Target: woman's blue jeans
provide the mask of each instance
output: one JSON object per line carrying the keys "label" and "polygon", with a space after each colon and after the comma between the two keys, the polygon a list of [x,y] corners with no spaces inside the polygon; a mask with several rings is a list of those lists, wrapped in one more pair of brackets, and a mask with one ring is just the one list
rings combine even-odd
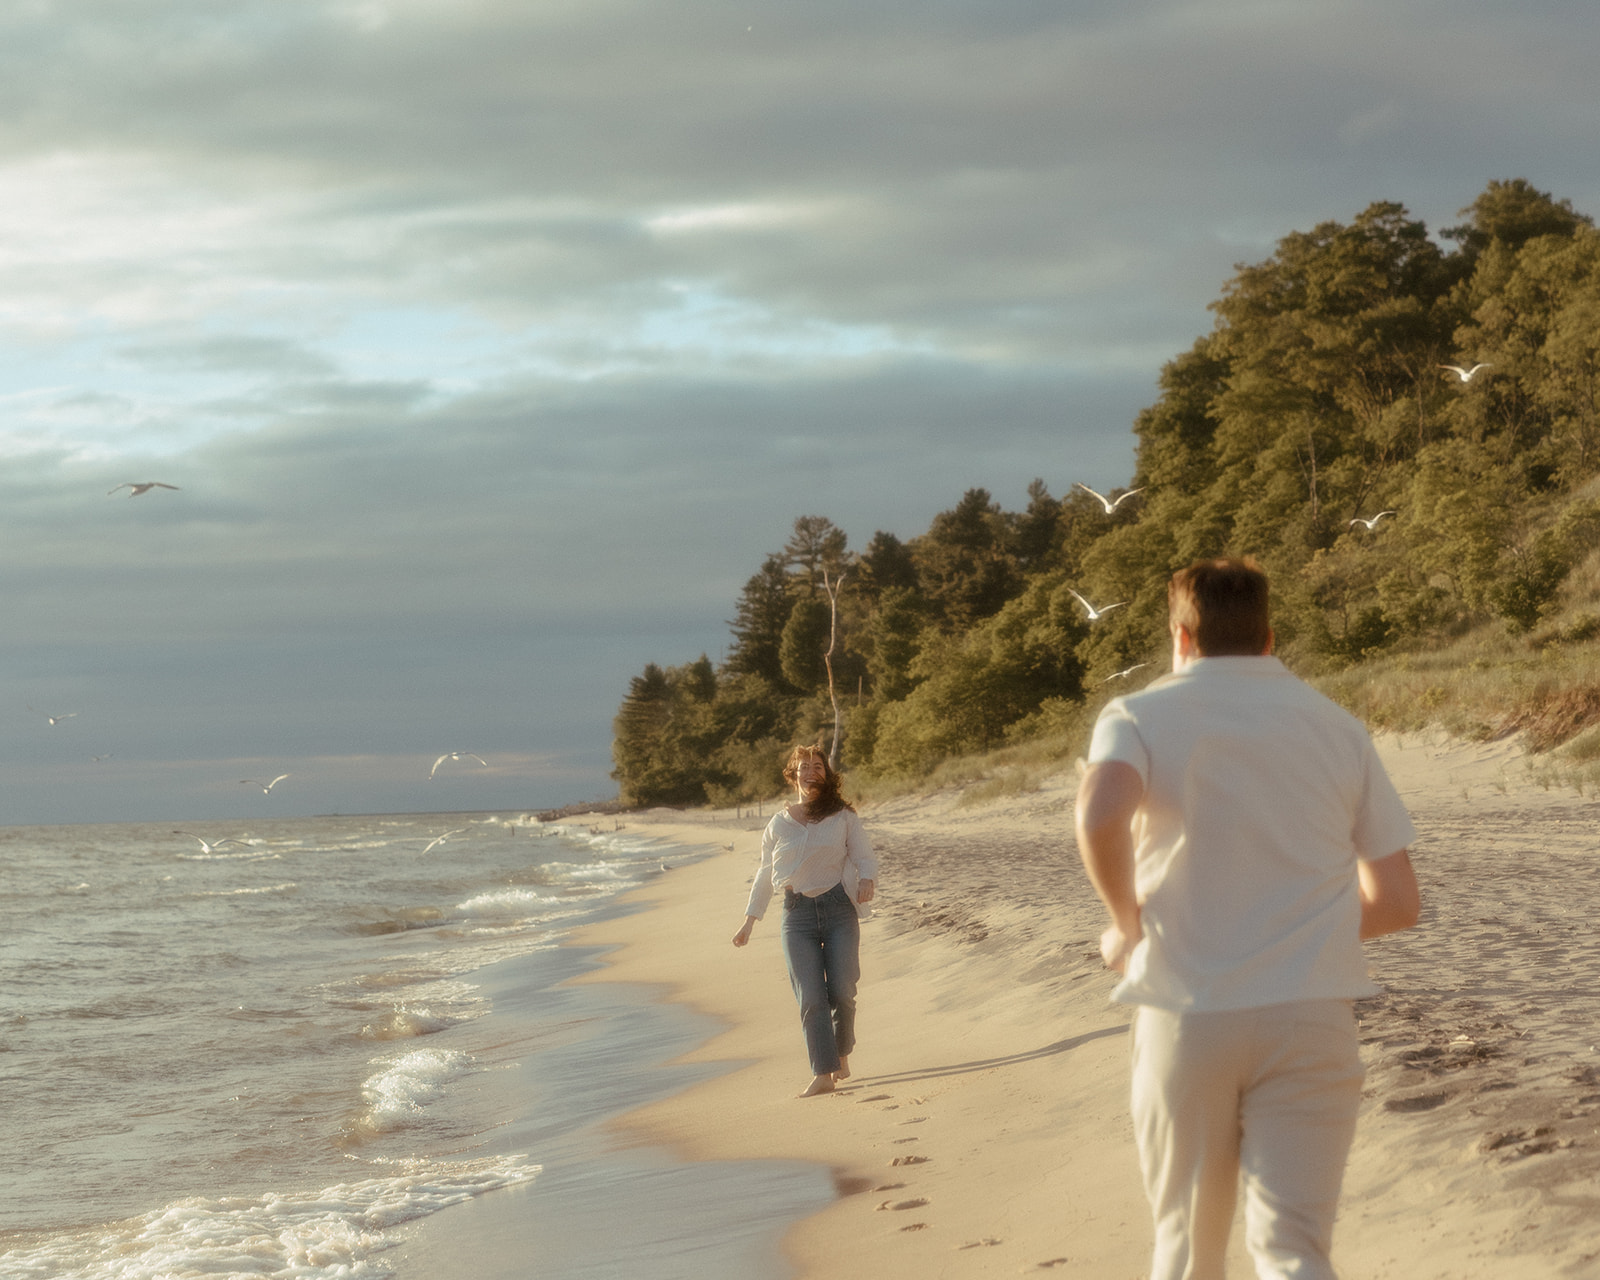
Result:
{"label": "woman's blue jeans", "polygon": [[810,1064],[814,1076],[838,1071],[841,1056],[852,1052],[855,1042],[856,989],[859,978],[859,949],[860,927],[855,905],[841,884],[814,898],[786,893],[782,933],[783,948],[791,981],[799,1005]]}

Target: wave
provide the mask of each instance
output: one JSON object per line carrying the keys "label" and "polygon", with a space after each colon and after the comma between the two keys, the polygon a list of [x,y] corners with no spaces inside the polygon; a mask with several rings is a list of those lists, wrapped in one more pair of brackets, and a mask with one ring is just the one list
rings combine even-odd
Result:
{"label": "wave", "polygon": [[429,1009],[396,1008],[390,1010],[381,1018],[362,1027],[359,1034],[364,1039],[383,1041],[413,1038],[438,1033],[458,1024],[464,1019],[435,1013]]}
{"label": "wave", "polygon": [[12,1280],[161,1280],[178,1275],[293,1276],[300,1280],[356,1280],[392,1274],[377,1256],[398,1241],[389,1233],[394,1227],[493,1190],[530,1181],[541,1171],[522,1154],[467,1162],[410,1162],[408,1173],[331,1186],[315,1193],[183,1200],[146,1215],[87,1232],[76,1232],[0,1255],[0,1273]]}
{"label": "wave", "polygon": [[474,1059],[469,1055],[453,1050],[416,1050],[383,1062],[383,1069],[366,1081],[361,1091],[368,1107],[359,1126],[369,1133],[387,1133],[413,1122],[422,1115],[428,1105],[442,1097],[450,1083],[477,1070]]}
{"label": "wave", "polygon": [[518,914],[524,917],[559,903],[560,899],[551,898],[529,889],[505,889],[477,895],[459,904],[457,910],[470,915],[489,914],[501,915]]}
{"label": "wave", "polygon": [[295,882],[285,882],[276,885],[238,888],[226,890],[194,891],[188,896],[199,898],[245,896],[292,892],[298,891],[299,885]]}

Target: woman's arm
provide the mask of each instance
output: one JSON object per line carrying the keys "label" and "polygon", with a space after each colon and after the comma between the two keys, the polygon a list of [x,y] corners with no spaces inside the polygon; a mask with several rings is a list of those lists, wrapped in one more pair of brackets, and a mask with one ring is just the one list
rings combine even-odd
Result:
{"label": "woman's arm", "polygon": [[875,887],[878,869],[876,856],[872,848],[859,815],[852,810],[846,810],[846,858],[855,863],[859,879],[856,901],[860,904],[870,903],[875,895]]}
{"label": "woman's arm", "polygon": [[748,941],[756,921],[763,917],[773,895],[773,876],[776,842],[773,823],[769,823],[762,836],[761,857],[757,872],[751,887],[746,910],[745,922],[734,936],[733,942],[736,947],[742,947]]}

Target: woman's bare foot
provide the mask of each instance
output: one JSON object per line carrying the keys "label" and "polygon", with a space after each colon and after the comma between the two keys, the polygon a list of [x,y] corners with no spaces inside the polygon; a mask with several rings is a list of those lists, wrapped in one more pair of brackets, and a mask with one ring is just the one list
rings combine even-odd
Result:
{"label": "woman's bare foot", "polygon": [[840,1054],[840,1066],[833,1074],[834,1081],[839,1081],[849,1078],[851,1074],[848,1061],[848,1056]]}
{"label": "woman's bare foot", "polygon": [[804,1098],[818,1095],[833,1091],[835,1087],[835,1077],[833,1073],[824,1073],[816,1075],[810,1085],[798,1096]]}

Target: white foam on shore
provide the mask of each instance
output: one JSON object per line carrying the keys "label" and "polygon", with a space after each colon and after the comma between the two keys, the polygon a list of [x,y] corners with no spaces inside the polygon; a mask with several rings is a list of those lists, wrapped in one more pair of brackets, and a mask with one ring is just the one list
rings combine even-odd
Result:
{"label": "white foam on shore", "polygon": [[315,1193],[183,1200],[146,1215],[87,1233],[72,1233],[39,1245],[0,1254],[0,1274],[10,1280],[155,1280],[198,1275],[260,1276],[281,1280],[371,1280],[392,1274],[378,1256],[398,1241],[387,1233],[394,1227],[489,1191],[531,1180],[541,1169],[522,1154],[477,1161],[414,1165],[411,1173],[332,1186]]}
{"label": "white foam on shore", "polygon": [[506,889],[477,895],[459,904],[456,909],[469,915],[484,914],[506,915],[512,914],[524,917],[534,912],[543,915],[545,907],[562,900],[546,896],[529,889]]}
{"label": "white foam on shore", "polygon": [[382,1060],[382,1069],[364,1083],[362,1093],[367,1106],[364,1125],[373,1132],[390,1132],[415,1120],[429,1104],[443,1096],[450,1083],[475,1070],[474,1060],[467,1054],[450,1050],[425,1049],[412,1051],[395,1058]]}

